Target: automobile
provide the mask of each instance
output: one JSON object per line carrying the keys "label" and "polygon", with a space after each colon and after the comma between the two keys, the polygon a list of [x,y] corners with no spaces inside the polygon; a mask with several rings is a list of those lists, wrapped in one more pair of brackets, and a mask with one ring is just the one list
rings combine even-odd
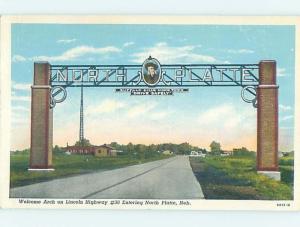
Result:
{"label": "automobile", "polygon": [[191,151],[190,155],[188,156],[193,157],[204,157],[207,155],[202,153],[203,152]]}
{"label": "automobile", "polygon": [[206,154],[202,153],[201,153],[198,154],[199,157],[204,157],[202,158],[206,157]]}
{"label": "automobile", "polygon": [[224,157],[229,156],[231,155],[228,153],[221,153],[220,156]]}

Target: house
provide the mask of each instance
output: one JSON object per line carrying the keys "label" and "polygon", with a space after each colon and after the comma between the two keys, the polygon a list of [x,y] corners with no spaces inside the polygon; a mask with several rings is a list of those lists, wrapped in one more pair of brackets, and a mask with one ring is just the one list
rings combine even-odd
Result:
{"label": "house", "polygon": [[100,146],[95,147],[94,154],[94,155],[98,157],[109,156],[115,156],[117,155],[117,151],[113,148],[105,144]]}
{"label": "house", "polygon": [[64,148],[64,149],[66,153],[75,154],[94,154],[94,152],[95,146],[68,146]]}
{"label": "house", "polygon": [[88,155],[86,154],[94,155],[98,157],[111,156],[117,156],[117,151],[113,148],[105,144],[104,145],[98,146],[68,146],[64,148],[65,152],[68,154],[83,154]]}

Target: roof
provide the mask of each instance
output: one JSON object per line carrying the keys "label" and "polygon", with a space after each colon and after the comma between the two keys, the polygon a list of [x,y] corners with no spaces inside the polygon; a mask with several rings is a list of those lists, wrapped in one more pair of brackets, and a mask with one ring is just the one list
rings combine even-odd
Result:
{"label": "roof", "polygon": [[113,150],[114,150],[114,148],[105,144],[98,146],[95,147],[100,148],[102,147],[107,148]]}
{"label": "roof", "polygon": [[80,149],[91,150],[95,149],[95,146],[68,146],[61,149],[74,149],[79,150]]}
{"label": "roof", "polygon": [[102,148],[102,147],[112,150],[114,150],[114,148],[106,144],[102,144],[104,145],[96,146],[68,146],[61,149],[87,149],[92,150],[98,148]]}

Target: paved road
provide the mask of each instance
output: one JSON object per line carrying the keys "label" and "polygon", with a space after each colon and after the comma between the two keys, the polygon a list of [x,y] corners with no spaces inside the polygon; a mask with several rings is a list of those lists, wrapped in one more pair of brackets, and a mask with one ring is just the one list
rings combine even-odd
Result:
{"label": "paved road", "polygon": [[189,163],[188,157],[184,156],[178,156],[173,158],[146,163],[140,165],[136,165],[108,171],[98,172],[49,181],[16,188],[10,190],[10,196],[16,198],[71,198],[116,199],[204,199],[201,187],[193,173]]}

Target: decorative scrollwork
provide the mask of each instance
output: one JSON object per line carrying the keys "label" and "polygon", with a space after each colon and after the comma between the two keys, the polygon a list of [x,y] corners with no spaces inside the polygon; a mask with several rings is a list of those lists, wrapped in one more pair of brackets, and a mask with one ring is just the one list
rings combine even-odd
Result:
{"label": "decorative scrollwork", "polygon": [[[242,98],[244,102],[248,103],[252,103],[253,107],[256,108],[257,108],[257,96],[256,87],[254,86],[246,86],[242,88],[241,93],[241,98]],[[245,92],[246,92],[252,95],[252,98],[246,97]]]}
{"label": "decorative scrollwork", "polygon": [[[55,86],[51,88],[50,93],[50,108],[54,108],[56,105],[56,103],[60,103],[64,101],[66,98],[67,97],[67,93],[65,88],[61,86]],[[62,96],[56,99],[54,98],[61,93],[62,92],[63,92]]]}

